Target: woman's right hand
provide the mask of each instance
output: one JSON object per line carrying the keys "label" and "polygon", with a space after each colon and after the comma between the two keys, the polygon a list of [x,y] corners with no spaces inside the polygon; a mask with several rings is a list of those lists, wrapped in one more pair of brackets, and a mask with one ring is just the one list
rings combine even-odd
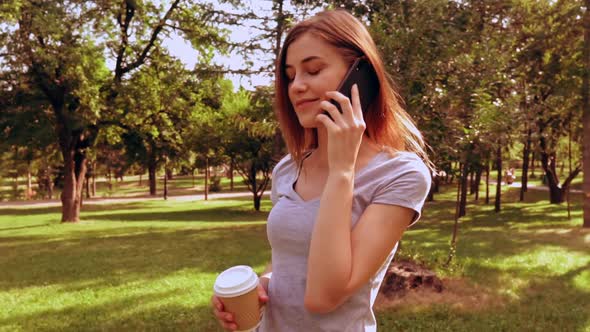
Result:
{"label": "woman's right hand", "polygon": [[[213,312],[220,325],[227,331],[233,331],[237,330],[238,326],[235,322],[235,318],[233,314],[225,310],[222,300],[214,294],[211,298],[211,303],[213,308]],[[268,282],[265,278],[261,278],[257,288],[259,301],[261,308],[261,312],[264,308],[264,306],[268,301],[268,297],[267,292]]]}

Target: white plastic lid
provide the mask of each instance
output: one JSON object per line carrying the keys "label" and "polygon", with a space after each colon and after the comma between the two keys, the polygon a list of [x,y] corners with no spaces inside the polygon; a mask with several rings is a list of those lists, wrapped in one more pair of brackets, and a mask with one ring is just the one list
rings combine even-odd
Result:
{"label": "white plastic lid", "polygon": [[258,285],[258,277],[251,267],[243,265],[239,265],[230,268],[222,272],[217,278],[214,285],[214,290],[217,295],[223,297],[233,297],[242,295],[250,291]]}

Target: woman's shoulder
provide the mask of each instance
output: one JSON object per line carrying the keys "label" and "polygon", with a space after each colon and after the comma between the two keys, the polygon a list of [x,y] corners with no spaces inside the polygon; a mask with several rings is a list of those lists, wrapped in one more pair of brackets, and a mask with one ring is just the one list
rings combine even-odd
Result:
{"label": "woman's shoulder", "polygon": [[273,178],[275,178],[291,171],[294,165],[295,164],[291,154],[289,153],[280,159],[280,161],[274,166],[273,171]]}
{"label": "woman's shoulder", "polygon": [[397,172],[404,171],[411,171],[430,176],[430,170],[422,159],[416,153],[408,151],[397,151],[393,152],[383,152],[385,156],[384,161],[379,165],[388,170]]}
{"label": "woman's shoulder", "polygon": [[387,186],[391,184],[408,183],[419,184],[423,184],[428,187],[431,181],[431,174],[430,170],[422,159],[416,153],[407,151],[396,151],[396,152],[382,151],[377,162],[373,163],[373,167],[364,174],[361,181],[367,184],[372,184],[378,187]]}

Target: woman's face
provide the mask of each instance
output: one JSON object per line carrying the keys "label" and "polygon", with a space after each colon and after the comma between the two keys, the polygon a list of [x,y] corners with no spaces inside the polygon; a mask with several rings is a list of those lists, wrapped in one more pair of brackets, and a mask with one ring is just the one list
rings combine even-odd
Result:
{"label": "woman's face", "polygon": [[291,43],[287,50],[285,72],[288,79],[288,95],[301,125],[305,128],[319,127],[320,123],[316,123],[315,117],[323,111],[320,107],[320,102],[327,99],[324,92],[336,90],[348,70],[348,65],[338,49],[307,32]]}

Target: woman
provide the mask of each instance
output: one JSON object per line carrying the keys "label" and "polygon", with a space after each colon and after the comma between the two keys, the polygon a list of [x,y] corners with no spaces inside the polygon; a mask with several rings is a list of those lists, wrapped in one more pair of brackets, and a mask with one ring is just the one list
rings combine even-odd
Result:
{"label": "woman", "polygon": [[[258,331],[376,331],[376,323],[372,307],[387,268],[405,230],[419,219],[422,207],[430,186],[430,173],[421,135],[407,114],[400,106],[371,36],[361,22],[344,10],[322,12],[292,28],[285,40],[276,70],[276,111],[289,152],[274,168],[271,198],[273,206],[268,218],[267,233],[272,249],[272,264],[260,279],[259,298],[267,307]],[[335,91],[354,60],[365,56],[376,71],[380,86],[378,95],[367,109],[361,109],[357,86],[353,87],[350,99]],[[223,304],[214,295],[212,302],[214,313],[223,327],[229,330],[236,329],[232,314],[223,311]],[[341,113],[330,101],[334,100],[341,106]]]}

